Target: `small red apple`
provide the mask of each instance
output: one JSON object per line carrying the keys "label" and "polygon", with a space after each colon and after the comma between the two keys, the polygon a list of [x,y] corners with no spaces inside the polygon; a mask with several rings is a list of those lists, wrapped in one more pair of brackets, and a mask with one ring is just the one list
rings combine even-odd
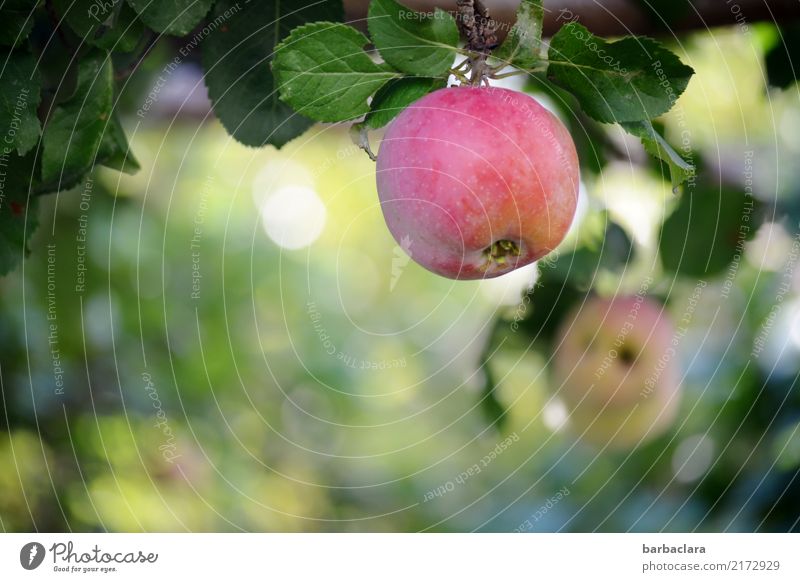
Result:
{"label": "small red apple", "polygon": [[558,119],[527,94],[491,87],[450,87],[433,92],[404,109],[391,124],[384,137],[377,160],[377,187],[386,224],[396,241],[410,241],[412,259],[429,270],[452,279],[477,279],[495,277],[530,263],[549,253],[563,240],[575,214],[579,183],[578,157],[570,134]]}

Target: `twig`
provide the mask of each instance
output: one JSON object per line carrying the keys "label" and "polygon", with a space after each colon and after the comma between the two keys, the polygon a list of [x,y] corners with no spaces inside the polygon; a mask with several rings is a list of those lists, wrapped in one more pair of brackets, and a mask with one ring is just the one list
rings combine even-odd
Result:
{"label": "twig", "polygon": [[456,18],[459,31],[466,41],[466,47],[470,54],[466,62],[470,76],[469,83],[474,86],[484,85],[491,71],[486,62],[492,50],[498,46],[497,29],[497,24],[490,16],[488,9],[480,0],[457,0],[457,11]]}
{"label": "twig", "polygon": [[497,24],[490,16],[488,8],[479,0],[457,0],[457,13],[456,17],[459,30],[466,40],[468,50],[478,53],[487,53],[498,46]]}

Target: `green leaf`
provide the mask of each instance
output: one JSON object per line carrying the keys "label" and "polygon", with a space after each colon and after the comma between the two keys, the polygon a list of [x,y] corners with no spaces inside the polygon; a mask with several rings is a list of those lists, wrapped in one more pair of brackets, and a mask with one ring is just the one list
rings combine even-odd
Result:
{"label": "green leaf", "polygon": [[31,149],[37,144],[41,131],[41,127],[37,114],[37,108],[40,102],[41,81],[34,57],[30,54],[16,53],[9,55],[0,55],[0,131],[2,135],[1,147],[9,146],[22,155]]}
{"label": "green leaf", "polygon": [[795,470],[800,466],[800,423],[796,422],[791,422],[779,430],[772,438],[772,442],[770,446],[771,453],[775,460],[775,465],[780,469],[787,472]]}
{"label": "green leaf", "polygon": [[502,431],[506,426],[508,419],[506,407],[501,403],[498,397],[499,387],[490,362],[490,348],[494,347],[491,337],[485,352],[481,357],[480,367],[484,374],[484,384],[481,393],[480,406],[486,422],[495,427],[498,431]]}
{"label": "green leaf", "polygon": [[141,39],[144,32],[144,26],[134,9],[122,0],[102,2],[97,0],[52,0],[57,13],[61,15],[72,30],[89,44],[109,50],[124,52],[129,52],[135,49]]}
{"label": "green leaf", "polygon": [[3,157],[4,161],[10,162],[5,170],[3,187],[0,193],[0,277],[11,271],[28,252],[27,242],[37,225],[37,216],[38,200],[28,195],[30,183],[32,177],[35,157],[33,151],[21,158],[4,150]]}
{"label": "green leaf", "polygon": [[647,120],[638,122],[627,122],[620,124],[628,133],[637,137],[642,141],[645,151],[654,157],[661,160],[667,164],[670,173],[673,189],[676,193],[682,183],[694,175],[695,171],[694,167],[683,159],[654,128],[651,122]]}
{"label": "green leaf", "polygon": [[[540,275],[535,287],[528,294],[528,298],[525,302],[527,306],[524,313],[525,317],[520,321],[516,322],[516,326],[530,338],[545,343],[551,342],[560,322],[565,318],[575,304],[585,298],[585,291],[581,291],[552,270],[552,263],[540,264]],[[564,257],[558,261],[570,258]]]}
{"label": "green leaf", "polygon": [[527,76],[525,91],[536,97],[541,94],[549,98],[559,113],[574,141],[582,171],[599,174],[608,163],[611,149],[611,143],[604,127],[590,119],[580,108],[574,96],[570,93],[546,79],[546,73],[532,73]]}
{"label": "green leaf", "polygon": [[404,108],[431,92],[446,87],[447,81],[442,78],[418,77],[406,77],[393,80],[381,87],[375,95],[371,103],[370,110],[365,119],[365,125],[371,129],[377,129],[386,125],[396,117]]}
{"label": "green leaf", "polygon": [[42,81],[42,87],[47,88],[53,92],[50,103],[45,109],[47,113],[51,112],[52,107],[68,99],[75,91],[77,84],[77,71],[80,58],[74,58],[74,48],[70,48],[66,34],[53,34],[43,39],[36,34],[31,40],[33,52],[37,60],[37,65]]}
{"label": "green leaf", "polygon": [[436,76],[445,75],[452,66],[459,41],[459,33],[455,20],[449,13],[437,8],[434,12],[424,13],[416,12],[392,0],[373,0],[370,4],[368,15],[368,29],[376,47],[384,60],[398,70],[413,75]]}
{"label": "green leaf", "polygon": [[642,121],[654,118],[668,111],[687,86],[694,69],[680,62],[677,56],[652,39],[641,37],[628,37],[610,43],[592,34],[580,24],[571,22],[561,28],[550,41],[548,76],[577,97],[583,110],[592,118],[605,123]]}
{"label": "green leaf", "polygon": [[[494,359],[509,349],[514,349],[516,328],[510,331],[508,322],[499,316],[494,322],[490,330],[479,358],[478,366],[484,377],[484,381],[480,396],[479,404],[484,420],[501,433],[506,427],[509,419],[508,408],[500,397],[501,385],[504,379],[502,376],[499,380],[495,372],[499,367]],[[529,342],[525,342],[524,350],[530,348]]]}
{"label": "green leaf", "polygon": [[785,88],[797,81],[800,70],[800,24],[782,26],[778,30],[779,38],[775,45],[765,54],[765,64],[770,85]]}
{"label": "green leaf", "polygon": [[509,64],[522,69],[534,69],[542,62],[541,55],[544,9],[542,0],[522,0],[517,10],[516,17],[516,22],[501,45],[492,52],[493,56]]}
{"label": "green leaf", "polygon": [[168,2],[153,0],[127,0],[145,24],[156,32],[169,34],[177,36],[185,36],[201,22],[213,4],[213,0],[172,0]]}
{"label": "green leaf", "polygon": [[133,52],[139,44],[145,32],[145,27],[134,11],[128,4],[120,3],[118,12],[114,17],[111,26],[105,29],[99,37],[92,42],[95,46],[111,51],[120,52]]}
{"label": "green leaf", "polygon": [[34,21],[33,13],[38,3],[36,0],[5,0],[0,7],[0,45],[5,46],[19,46],[29,35],[33,27]]}
{"label": "green leaf", "polygon": [[204,42],[202,56],[206,83],[215,113],[230,135],[245,145],[257,147],[270,144],[280,147],[312,126],[312,121],[296,113],[287,105],[280,101],[269,62],[278,41],[290,32],[293,28],[311,20],[341,20],[343,16],[342,0],[324,0],[299,9],[277,0],[264,0],[243,4],[238,0],[221,0],[215,4],[213,15],[214,22],[228,14],[223,25],[215,28]]}
{"label": "green leaf", "polygon": [[133,174],[139,170],[140,166],[130,149],[124,130],[118,117],[115,111],[110,122],[105,129],[97,158],[98,162],[107,167],[130,174]]}
{"label": "green leaf", "polygon": [[751,239],[757,228],[754,215],[755,203],[753,198],[740,191],[715,188],[704,189],[696,188],[682,196],[678,206],[663,224],[659,240],[659,249],[663,266],[670,272],[694,278],[708,277],[721,273],[743,250],[745,241]]}
{"label": "green leaf", "polygon": [[610,220],[606,214],[597,218],[602,221],[605,228],[599,233],[598,240],[590,240],[572,252],[558,257],[554,260],[546,261],[542,266],[542,273],[547,272],[547,278],[568,282],[580,290],[589,290],[596,282],[599,270],[617,272],[625,268],[633,259],[635,255],[635,248],[632,241],[623,228]]}
{"label": "green leaf", "polygon": [[597,220],[602,230],[590,236],[572,252],[562,254],[554,253],[539,261],[539,275],[536,286],[530,291],[523,319],[514,326],[525,332],[529,338],[539,340],[545,345],[552,341],[560,323],[578,302],[585,300],[586,294],[596,283],[600,271],[616,273],[623,271],[635,258],[636,252],[634,244],[623,228],[609,219],[607,211],[590,217]]}
{"label": "green leaf", "polygon": [[103,2],[95,0],[53,0],[53,6],[57,15],[62,17],[71,30],[88,42],[92,40],[99,29],[112,17],[116,3],[112,2]]}
{"label": "green leaf", "polygon": [[376,64],[362,48],[369,42],[364,35],[349,26],[342,24],[319,22],[297,28],[276,48],[273,67],[281,99],[299,112],[318,121],[331,122],[350,120],[366,114],[369,110],[368,100],[382,85],[401,75],[383,65]]}
{"label": "green leaf", "polygon": [[84,58],[79,66],[77,88],[71,98],[55,109],[43,133],[42,178],[44,182],[56,182],[59,190],[67,188],[74,184],[92,167],[110,118],[113,98],[112,69],[110,60],[105,53],[97,52]]}

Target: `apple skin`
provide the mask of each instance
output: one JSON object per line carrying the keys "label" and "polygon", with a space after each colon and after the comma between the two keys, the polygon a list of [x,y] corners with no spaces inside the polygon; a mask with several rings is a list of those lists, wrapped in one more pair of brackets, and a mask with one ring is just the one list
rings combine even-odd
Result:
{"label": "apple skin", "polygon": [[631,448],[664,432],[676,419],[680,398],[680,368],[673,342],[675,335],[673,325],[660,304],[642,296],[618,296],[613,298],[592,297],[565,318],[557,334],[553,373],[554,388],[570,410],[570,424],[578,436],[597,445],[623,448]]}
{"label": "apple skin", "polygon": [[558,119],[527,94],[493,87],[449,87],[433,92],[404,109],[388,127],[377,158],[377,189],[388,229],[416,263],[433,272],[452,279],[479,279],[496,277],[537,260],[552,251],[562,241],[574,217],[579,190],[579,170],[577,154],[570,134]]}

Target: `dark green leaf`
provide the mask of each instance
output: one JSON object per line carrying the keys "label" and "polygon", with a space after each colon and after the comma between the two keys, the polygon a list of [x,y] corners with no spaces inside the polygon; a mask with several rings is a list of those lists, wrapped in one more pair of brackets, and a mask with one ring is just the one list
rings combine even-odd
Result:
{"label": "dark green leaf", "polygon": [[800,70],[800,25],[785,26],[778,29],[779,37],[777,44],[768,51],[765,56],[765,61],[769,83],[774,86],[784,88],[797,81]]}
{"label": "dark green leaf", "polygon": [[602,268],[612,271],[619,271],[623,269],[632,262],[635,256],[635,248],[632,240],[625,230],[617,223],[608,220],[604,239],[600,246],[596,249],[600,256],[599,263]]}
{"label": "dark green leaf", "polygon": [[74,48],[66,43],[77,40],[74,38],[68,39],[66,34],[52,34],[48,32],[50,24],[49,17],[47,21],[37,23],[36,33],[31,35],[30,40],[32,51],[36,58],[36,65],[41,77],[43,89],[47,90],[46,96],[48,101],[43,110],[49,114],[54,104],[58,104],[69,98],[75,91],[77,84],[77,72],[79,59],[74,57]]}
{"label": "dark green leaf", "polygon": [[9,55],[0,55],[0,131],[2,135],[1,147],[9,146],[22,155],[35,146],[41,133],[41,127],[37,114],[37,108],[40,102],[41,81],[34,57],[29,54],[16,53]]}
{"label": "dark green leaf", "polygon": [[667,112],[687,86],[693,70],[681,62],[677,56],[652,39],[640,37],[628,37],[610,43],[592,34],[580,24],[571,22],[561,28],[550,41],[548,76],[577,97],[583,110],[594,119],[608,123],[649,120]]}
{"label": "dark green leaf", "polygon": [[144,31],[144,27],[133,8],[121,0],[114,2],[100,2],[96,0],[53,0],[57,14],[63,16],[70,29],[89,44],[109,50],[124,52],[130,52],[138,45]]}
{"label": "dark green leaf", "polygon": [[459,39],[459,33],[454,19],[449,13],[437,8],[434,12],[422,13],[416,12],[392,0],[373,0],[370,4],[368,16],[368,29],[374,43],[384,60],[398,70],[414,75],[437,76],[446,74],[453,64]]}
{"label": "dark green leaf", "polygon": [[94,45],[110,51],[121,52],[130,52],[134,51],[141,41],[145,31],[145,27],[132,8],[128,4],[120,3],[118,12],[113,19],[111,26],[103,31],[101,35],[93,41]]}
{"label": "dark green leaf", "polygon": [[256,147],[269,144],[279,147],[302,134],[313,122],[298,114],[279,100],[269,62],[277,42],[295,27],[311,20],[340,20],[344,17],[341,0],[326,0],[301,8],[272,0],[262,0],[245,4],[232,0],[223,0],[216,3],[213,13],[214,20],[225,18],[224,25],[215,28],[204,42],[202,57],[206,83],[215,113],[228,132],[243,144]]}
{"label": "dark green leaf", "polygon": [[74,95],[67,101],[55,109],[45,129],[43,136],[42,178],[44,182],[56,182],[59,190],[66,188],[75,183],[92,167],[110,118],[113,98],[112,71],[110,60],[105,53],[98,52],[84,58],[79,66],[77,88]]}
{"label": "dark green leaf", "polygon": [[299,112],[318,121],[331,122],[350,120],[365,114],[370,110],[368,100],[382,85],[401,75],[382,65],[376,64],[362,48],[369,42],[364,35],[349,26],[342,24],[319,22],[297,28],[276,48],[273,67],[282,100]]}
{"label": "dark green leaf", "polygon": [[140,165],[130,150],[126,135],[122,126],[116,113],[114,113],[108,125],[105,129],[97,158],[98,162],[107,167],[130,174],[134,173],[140,169]]}
{"label": "dark green leaf", "polygon": [[544,9],[542,0],[522,0],[517,10],[515,23],[503,43],[493,52],[493,56],[521,69],[533,69],[542,62],[541,53]]}
{"label": "dark green leaf", "polygon": [[575,287],[582,290],[589,290],[596,282],[599,270],[619,271],[632,261],[635,251],[632,241],[624,230],[617,224],[609,220],[607,215],[601,218],[605,224],[605,230],[597,241],[590,241],[572,252],[558,257],[554,260],[546,260],[542,266],[542,273],[547,272],[547,277],[568,282]]}
{"label": "dark green leaf", "polygon": [[11,271],[28,251],[27,242],[37,225],[37,199],[28,195],[30,182],[33,171],[34,153],[31,152],[24,157],[17,156],[13,153],[4,152],[3,158],[7,165],[4,169],[4,177],[3,187],[0,196],[0,275],[4,275]]}
{"label": "dark green leaf", "polygon": [[559,324],[569,312],[577,301],[584,297],[585,293],[563,279],[553,271],[550,264],[540,264],[540,275],[536,285],[529,293],[524,303],[526,307],[522,321],[511,323],[514,327],[526,333],[530,339],[545,342],[551,341]]}
{"label": "dark green leaf", "polygon": [[622,123],[621,126],[629,133],[641,139],[644,149],[652,156],[665,162],[669,169],[673,191],[677,191],[680,185],[690,177],[694,175],[694,167],[683,159],[654,128],[652,122],[648,121]]}
{"label": "dark green leaf", "polygon": [[508,419],[506,407],[499,401],[497,393],[499,389],[489,361],[484,359],[481,364],[481,368],[484,373],[484,384],[480,401],[480,406],[486,421],[500,431],[505,427]]}
{"label": "dark green leaf", "polygon": [[116,2],[102,2],[95,0],[53,0],[53,5],[58,16],[62,17],[71,30],[88,42],[92,40],[97,32],[106,22],[111,20]]}
{"label": "dark green leaf", "polygon": [[598,175],[608,162],[611,142],[605,132],[604,127],[588,117],[580,108],[574,96],[560,87],[548,81],[544,73],[533,73],[528,76],[525,91],[531,93],[535,96],[540,93],[548,97],[561,114],[561,118],[566,124],[575,144],[581,169]]}
{"label": "dark green leaf", "polygon": [[35,0],[5,0],[0,7],[0,45],[5,46],[17,46],[25,40],[31,32],[34,22],[33,12],[38,2]]}
{"label": "dark green leaf", "polygon": [[621,272],[635,257],[635,248],[631,239],[624,230],[604,213],[597,218],[605,225],[605,229],[573,251],[559,255],[555,253],[539,261],[539,276],[536,286],[529,293],[529,300],[525,301],[524,318],[516,323],[512,329],[518,327],[532,339],[540,340],[546,344],[551,341],[560,322],[571,310],[575,303],[583,299],[596,282],[599,271]]}
{"label": "dark green leaf", "polygon": [[660,255],[665,269],[677,274],[698,278],[716,275],[724,270],[735,257],[742,254],[745,242],[755,234],[754,199],[740,191],[711,188],[701,190],[697,188],[682,195],[678,206],[663,224],[659,242]]}
{"label": "dark green leaf", "polygon": [[168,2],[153,0],[127,0],[137,13],[143,22],[154,31],[179,36],[185,36],[200,23],[211,7],[213,0],[172,0]]}
{"label": "dark green leaf", "polygon": [[483,350],[480,356],[479,366],[484,376],[484,383],[479,404],[484,417],[486,421],[500,431],[506,426],[508,418],[506,408],[498,397],[498,383],[493,370],[492,361],[492,356],[507,344],[508,336],[503,333],[507,331],[504,322],[500,319],[496,319],[490,332]]}
{"label": "dark green leaf", "polygon": [[377,92],[371,103],[370,110],[365,120],[365,124],[371,129],[377,129],[386,125],[406,107],[431,92],[446,86],[446,80],[441,78],[415,77],[407,77],[390,81]]}

